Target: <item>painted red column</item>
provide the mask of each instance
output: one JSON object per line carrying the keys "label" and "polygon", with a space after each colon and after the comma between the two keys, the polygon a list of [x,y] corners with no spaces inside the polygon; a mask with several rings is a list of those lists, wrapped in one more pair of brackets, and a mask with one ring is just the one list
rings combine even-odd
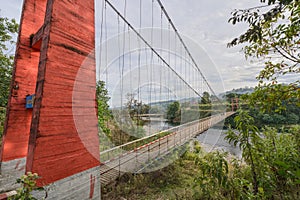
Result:
{"label": "painted red column", "polygon": [[[41,177],[40,184],[45,185],[81,172],[100,165],[99,160],[99,143],[97,125],[95,93],[96,86],[95,63],[94,51],[95,45],[94,0],[76,1],[70,1],[48,0],[42,40],[36,92],[36,97],[33,112],[26,168],[26,171],[37,172]],[[73,101],[78,91],[85,100],[78,102]],[[79,81],[81,87],[76,87]]]}
{"label": "painted red column", "polygon": [[[19,44],[17,52],[16,63],[13,81],[13,87],[18,83],[18,90],[12,89],[12,94],[10,99],[7,125],[2,153],[2,161],[26,157],[26,171],[36,172],[42,177],[37,181],[40,186],[51,185],[52,190],[48,191],[48,199],[94,199],[100,197],[99,164],[100,166],[96,95],[95,38],[94,0],[49,0],[45,1],[35,0],[25,0],[23,10]],[[35,93],[35,100],[33,110],[25,110],[25,95]],[[16,114],[20,115],[17,122]],[[13,97],[17,92],[18,98]],[[22,55],[17,53],[25,51]]]}
{"label": "painted red column", "polygon": [[1,170],[1,174],[8,174],[14,177],[19,177],[19,175],[24,173],[25,169],[25,159],[27,155],[28,147],[28,142],[31,122],[32,114],[32,109],[25,109],[25,101],[26,95],[30,95],[35,93],[39,58],[40,53],[37,51],[31,48],[30,41],[31,41],[30,36],[36,32],[41,27],[44,22],[45,11],[46,7],[46,0],[24,0],[24,4],[21,18],[19,35],[17,45],[10,94],[7,110],[6,122],[4,129],[3,145],[0,154]]}

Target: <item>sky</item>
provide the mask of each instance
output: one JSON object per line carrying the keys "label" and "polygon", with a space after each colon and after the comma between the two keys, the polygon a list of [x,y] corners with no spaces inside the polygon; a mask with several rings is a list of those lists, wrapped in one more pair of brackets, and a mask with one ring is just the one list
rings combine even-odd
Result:
{"label": "sky", "polygon": [[[262,63],[250,59],[246,60],[240,46],[232,48],[227,48],[227,43],[245,31],[247,27],[243,24],[234,26],[227,22],[230,17],[230,13],[235,9],[246,8],[258,5],[259,1],[247,0],[209,0],[211,1],[197,0],[163,0],[162,2],[175,25],[182,36],[191,42],[187,42],[188,44],[193,43],[199,46],[194,50],[197,58],[197,48],[201,50],[201,55],[205,55],[207,58],[202,60],[199,58],[202,71],[208,82],[212,82],[212,87],[219,93],[236,88],[247,86],[251,87],[257,85],[257,81],[255,78],[263,67]],[[19,22],[23,0],[12,0],[8,1],[0,0],[0,15],[12,18],[16,18]],[[137,0],[128,1],[127,8],[135,10],[139,8],[137,4],[132,2]],[[123,4],[118,3],[122,1],[111,0],[116,6],[122,9]],[[97,1],[97,16],[101,11],[101,1]],[[134,21],[136,17],[130,15],[130,11],[127,18]],[[148,26],[146,20],[143,28]],[[148,15],[146,10],[145,13],[143,19]],[[220,78],[218,80],[214,79],[216,75]],[[110,27],[110,22],[107,27]],[[145,2],[152,0],[143,1]]]}

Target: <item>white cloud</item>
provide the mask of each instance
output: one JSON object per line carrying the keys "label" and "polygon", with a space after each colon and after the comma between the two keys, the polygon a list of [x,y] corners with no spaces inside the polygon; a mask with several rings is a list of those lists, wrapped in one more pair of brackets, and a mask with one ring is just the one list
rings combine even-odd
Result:
{"label": "white cloud", "polygon": [[[236,0],[213,0],[207,1],[183,0],[178,0],[168,1],[164,0],[163,3],[179,32],[189,37],[199,44],[211,59],[225,84],[225,89],[230,89],[236,87],[240,87],[248,85],[252,87],[255,82],[255,78],[262,67],[262,63],[256,61],[253,63],[245,60],[242,52],[240,52],[241,47],[229,48],[226,47],[227,43],[233,38],[237,36],[246,29],[246,25],[239,25],[233,26],[227,22],[230,16],[230,12],[237,8],[245,8],[257,5],[259,2],[251,0],[244,1]],[[19,19],[23,0],[0,1],[1,16]],[[139,1],[127,0],[127,15],[128,19],[135,27],[139,27]],[[151,26],[151,14],[152,0],[142,1],[147,9],[143,9],[142,18],[142,26],[147,27]],[[118,18],[113,14],[108,13],[109,20],[108,27],[112,27],[112,33],[117,31]],[[154,0],[154,26],[161,27],[159,22],[161,17],[157,3]],[[213,74],[209,74],[211,69],[207,65],[211,64],[202,62],[201,66],[206,74],[208,80],[214,80],[217,73]],[[117,7],[118,9],[123,10],[125,1],[111,0]],[[123,22],[119,19],[119,26],[123,27]],[[98,17],[100,18],[100,12],[98,11]],[[98,9],[102,5],[97,5]],[[110,25],[114,24],[114,28]]]}
{"label": "white cloud", "polygon": [[21,12],[21,8],[23,3],[23,0],[11,0],[7,1],[2,1],[0,4],[0,15],[6,17],[11,18],[15,18],[17,21],[17,23],[20,19]]}

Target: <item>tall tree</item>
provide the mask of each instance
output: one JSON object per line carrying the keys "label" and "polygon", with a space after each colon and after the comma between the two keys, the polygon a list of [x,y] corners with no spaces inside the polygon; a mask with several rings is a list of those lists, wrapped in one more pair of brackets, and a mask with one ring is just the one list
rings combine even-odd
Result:
{"label": "tall tree", "polygon": [[18,32],[18,25],[14,19],[10,19],[3,17],[0,16],[0,78],[1,76],[0,83],[0,107],[6,107],[7,101],[8,99],[9,87],[11,79],[11,74],[14,56],[9,54],[8,50],[13,47],[15,43],[13,35]]}
{"label": "tall tree", "polygon": [[141,101],[137,100],[135,96],[137,95],[133,93],[129,93],[126,95],[127,99],[126,106],[131,117],[132,119],[135,116],[142,114],[149,114],[150,108],[150,106],[146,104]]}
{"label": "tall tree", "polygon": [[112,117],[111,111],[109,110],[109,106],[108,102],[110,98],[108,95],[108,92],[106,88],[105,87],[105,82],[100,80],[97,82],[96,89],[96,95],[98,106],[98,120],[99,126],[101,129],[105,134],[109,134],[110,132],[110,130],[108,126],[108,121],[113,118]]}
{"label": "tall tree", "polygon": [[177,101],[174,102],[168,105],[167,110],[167,116],[166,116],[167,118],[171,123],[178,124],[181,122],[181,110],[180,103]]}
{"label": "tall tree", "polygon": [[[260,4],[256,7],[232,11],[232,17],[228,20],[233,24],[240,23],[244,23],[248,24],[248,29],[238,37],[233,39],[227,46],[234,46],[240,44],[245,44],[244,51],[246,57],[255,57],[265,60],[265,66],[264,68],[257,77],[261,87],[257,88],[256,92],[259,93],[256,97],[256,101],[261,102],[263,107],[267,107],[270,109],[277,106],[283,101],[291,97],[300,98],[299,79],[290,83],[287,87],[275,86],[279,78],[288,74],[298,75],[300,72],[299,66],[300,62],[300,1],[296,0],[260,0]],[[277,94],[276,98],[272,98],[276,95],[271,95],[275,90]],[[269,102],[265,102],[267,98]]]}
{"label": "tall tree", "polygon": [[[1,139],[3,130],[3,126],[5,117],[5,109],[7,104],[9,92],[9,88],[11,80],[12,67],[13,63],[14,56],[10,55],[9,54],[8,50],[13,48],[15,42],[13,36],[17,33],[18,29],[18,25],[14,19],[10,19],[3,17],[0,16],[0,141]],[[1,145],[1,140],[0,143]]]}
{"label": "tall tree", "polygon": [[203,91],[203,94],[201,98],[201,104],[210,104],[211,103],[210,94],[209,93],[205,91],[204,93]]}

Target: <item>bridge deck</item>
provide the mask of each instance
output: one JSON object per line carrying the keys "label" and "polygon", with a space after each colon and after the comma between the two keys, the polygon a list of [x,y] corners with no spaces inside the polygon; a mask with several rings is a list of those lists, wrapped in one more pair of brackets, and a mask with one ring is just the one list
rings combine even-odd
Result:
{"label": "bridge deck", "polygon": [[169,132],[169,134],[159,138],[144,145],[135,147],[131,151],[130,148],[135,144],[140,144],[140,142],[147,139],[151,137],[151,136],[146,137],[105,151],[101,153],[101,160],[102,164],[100,167],[100,177],[102,185],[106,185],[113,181],[122,174],[126,172],[134,173],[143,171],[149,164],[159,157],[166,154],[176,147],[180,147],[194,137],[208,129],[212,126],[218,123],[234,113],[235,112],[227,112],[227,113],[215,115],[205,118],[184,124],[164,131],[165,132]]}

